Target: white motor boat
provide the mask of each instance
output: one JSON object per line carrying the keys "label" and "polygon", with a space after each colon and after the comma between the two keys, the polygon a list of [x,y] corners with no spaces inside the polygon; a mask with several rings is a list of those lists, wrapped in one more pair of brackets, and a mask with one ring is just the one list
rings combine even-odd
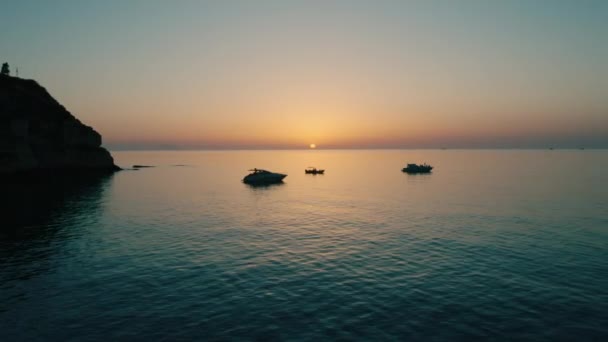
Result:
{"label": "white motor boat", "polygon": [[254,168],[255,169],[249,170],[251,173],[243,178],[243,182],[247,184],[255,184],[253,185],[268,184],[281,183],[287,175],[279,173],[274,173],[266,170]]}

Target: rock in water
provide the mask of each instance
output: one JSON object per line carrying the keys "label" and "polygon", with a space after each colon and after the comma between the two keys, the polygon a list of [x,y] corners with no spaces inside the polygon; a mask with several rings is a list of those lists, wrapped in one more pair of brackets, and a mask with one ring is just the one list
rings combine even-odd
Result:
{"label": "rock in water", "polygon": [[87,173],[112,172],[119,170],[109,152],[101,146],[102,140],[101,135],[92,128],[83,124],[54,99],[46,90],[35,81],[0,75],[0,175],[4,175],[37,172],[57,174],[70,172]]}

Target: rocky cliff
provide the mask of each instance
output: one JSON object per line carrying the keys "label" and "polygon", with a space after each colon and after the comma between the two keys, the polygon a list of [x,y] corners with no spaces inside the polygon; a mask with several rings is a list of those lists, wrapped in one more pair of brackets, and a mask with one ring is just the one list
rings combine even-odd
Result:
{"label": "rocky cliff", "polygon": [[109,152],[101,146],[102,140],[101,135],[92,128],[83,124],[54,99],[46,90],[35,81],[0,75],[0,175],[36,172],[64,173],[74,171],[81,173],[110,172],[118,170]]}

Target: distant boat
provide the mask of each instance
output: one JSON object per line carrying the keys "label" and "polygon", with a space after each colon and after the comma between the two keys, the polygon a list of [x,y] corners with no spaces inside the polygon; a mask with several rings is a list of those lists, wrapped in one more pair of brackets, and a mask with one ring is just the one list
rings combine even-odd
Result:
{"label": "distant boat", "polygon": [[314,167],[308,167],[305,171],[306,174],[324,174],[325,169],[317,169]]}
{"label": "distant boat", "polygon": [[415,164],[407,164],[407,167],[403,168],[402,171],[409,174],[414,174],[429,173],[431,172],[433,168],[432,166],[425,163],[426,164],[419,164],[421,165]]}
{"label": "distant boat", "polygon": [[262,184],[268,184],[281,183],[287,175],[279,173],[274,173],[266,170],[254,168],[255,169],[249,170],[251,173],[243,178],[243,182],[247,184],[259,185]]}

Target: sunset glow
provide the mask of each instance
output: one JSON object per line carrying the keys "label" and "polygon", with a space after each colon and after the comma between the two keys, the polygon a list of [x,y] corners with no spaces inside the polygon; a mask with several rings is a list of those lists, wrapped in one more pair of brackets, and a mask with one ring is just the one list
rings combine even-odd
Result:
{"label": "sunset glow", "polygon": [[[528,2],[367,2],[354,5],[349,2],[198,2],[111,1],[97,2],[52,1],[38,3],[36,11],[20,1],[5,5],[0,17],[0,40],[4,45],[2,57],[19,68],[22,77],[34,78],[81,120],[101,131],[105,145],[115,149],[232,148],[310,148],[310,140],[327,148],[538,147],[553,146],[608,147],[608,104],[605,91],[608,87],[607,2],[548,2],[546,6]],[[64,13],[70,20],[58,20],[59,13]]]}

